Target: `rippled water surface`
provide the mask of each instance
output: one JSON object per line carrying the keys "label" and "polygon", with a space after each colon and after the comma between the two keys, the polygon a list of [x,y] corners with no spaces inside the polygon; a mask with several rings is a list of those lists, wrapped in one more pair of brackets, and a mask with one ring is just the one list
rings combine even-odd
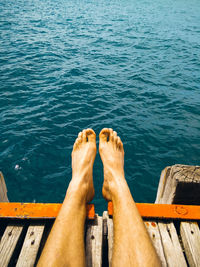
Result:
{"label": "rippled water surface", "polygon": [[[7,183],[9,200],[28,202],[62,202],[71,176],[71,152],[74,140],[83,128],[93,128],[98,135],[102,127],[111,127],[117,131],[124,143],[126,179],[137,202],[154,202],[161,170],[168,165],[179,163],[200,165],[200,10],[200,0],[153,0],[89,1],[37,0],[33,1],[9,0],[0,2],[0,115],[0,169],[4,174]],[[96,192],[95,201],[97,212],[101,212],[107,206],[100,193],[103,179],[103,170],[99,155],[97,155],[94,168],[94,175]]]}

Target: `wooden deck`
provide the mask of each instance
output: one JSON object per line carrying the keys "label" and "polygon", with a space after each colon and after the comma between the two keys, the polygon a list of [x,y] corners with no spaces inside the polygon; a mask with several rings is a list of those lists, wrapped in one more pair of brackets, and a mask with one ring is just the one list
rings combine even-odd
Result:
{"label": "wooden deck", "polygon": [[[0,267],[8,266],[27,267],[36,265],[54,221],[54,219],[11,219],[4,219],[0,218],[0,236],[1,240],[0,245]],[[102,266],[102,231],[103,227],[102,222],[102,217],[96,215],[94,220],[88,220],[86,224],[85,236],[87,261],[87,266]]]}
{"label": "wooden deck", "polygon": [[[178,219],[178,220],[173,219],[173,220],[144,219],[144,222],[153,244],[159,256],[163,266],[177,267],[192,266],[200,266],[200,236],[199,221],[187,221]],[[112,218],[109,217],[107,212],[104,212],[103,216],[107,221],[107,225],[108,253],[109,265],[112,261],[113,235],[113,223]]]}
{"label": "wooden deck", "polygon": [[[200,231],[199,227],[200,219],[200,191],[200,166],[195,166],[176,165],[165,168],[161,174],[156,200],[156,204],[137,204],[138,209],[143,218],[147,230],[154,246],[161,260],[163,266],[177,267],[194,266],[200,266]],[[0,173],[0,205],[0,267],[8,266],[27,267],[36,265],[46,241],[56,216],[59,210],[60,204],[47,204],[42,207],[41,204],[33,204],[8,203],[7,192],[6,186],[2,174]],[[85,237],[86,259],[87,266],[111,266],[112,261],[113,235],[112,204],[110,204],[108,210],[104,212],[102,216],[94,215],[94,210],[92,206],[88,207],[88,215],[85,227]]]}
{"label": "wooden deck", "polygon": [[[200,238],[199,221],[190,221],[172,220],[144,219],[147,230],[162,262],[162,266],[200,266],[200,259],[199,255],[200,247]],[[6,219],[0,218],[0,236],[1,240],[0,245],[0,267],[9,266],[27,266],[35,266],[38,260],[46,241],[54,221],[54,219]],[[87,266],[109,266],[112,261],[113,235],[113,222],[107,211],[101,216],[96,215],[94,220],[87,220],[86,224],[85,233],[86,252]]]}

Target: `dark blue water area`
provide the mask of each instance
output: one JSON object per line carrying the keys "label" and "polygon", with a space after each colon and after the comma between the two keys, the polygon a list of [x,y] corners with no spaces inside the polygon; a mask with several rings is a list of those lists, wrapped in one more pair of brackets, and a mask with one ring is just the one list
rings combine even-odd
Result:
{"label": "dark blue water area", "polygon": [[[26,202],[62,202],[71,177],[71,151],[78,133],[85,128],[93,128],[98,135],[102,128],[110,127],[117,131],[124,144],[125,154],[125,171],[127,181],[136,202],[154,202],[161,171],[167,166],[178,163],[196,165],[200,165],[200,0],[153,0],[90,1],[36,0],[32,1],[8,0],[0,2],[0,169],[4,174],[8,190],[9,201]],[[94,201],[98,214],[107,207],[102,197],[103,169],[99,154],[97,154],[94,167],[94,181],[96,192]]]}

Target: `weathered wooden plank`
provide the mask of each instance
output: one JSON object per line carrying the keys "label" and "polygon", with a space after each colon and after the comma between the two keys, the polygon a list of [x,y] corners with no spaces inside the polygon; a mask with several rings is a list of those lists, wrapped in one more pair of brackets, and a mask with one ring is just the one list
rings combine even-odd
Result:
{"label": "weathered wooden plank", "polygon": [[17,245],[19,239],[22,233],[23,227],[24,226],[18,226],[9,225],[6,229],[1,240],[0,245],[0,255],[1,267],[7,267],[11,259],[13,253]]}
{"label": "weathered wooden plank", "polygon": [[87,224],[86,235],[86,263],[87,267],[100,267],[102,264],[102,241],[103,231],[102,233],[103,227],[103,221],[101,216],[96,215],[96,217],[94,221]]}
{"label": "weathered wooden plank", "polygon": [[187,267],[186,261],[184,257],[177,233],[173,223],[158,223],[158,225],[160,233],[162,239],[162,243],[166,261],[169,267]]}
{"label": "weathered wooden plank", "polygon": [[9,202],[7,195],[7,189],[6,185],[2,172],[0,172],[0,202]]}
{"label": "weathered wooden plank", "polygon": [[[161,201],[163,197],[164,192],[167,179],[167,178],[169,175],[171,168],[172,167],[167,167],[161,172],[159,184],[158,186],[156,199],[155,202],[156,203],[160,203],[161,205]],[[166,204],[165,202],[164,204]]]}
{"label": "weathered wooden plank", "polygon": [[167,264],[164,253],[161,239],[160,232],[158,226],[159,225],[155,222],[149,221],[145,221],[145,225],[147,230],[149,234],[153,244],[160,259],[163,267],[167,266]]}
{"label": "weathered wooden plank", "polygon": [[187,257],[188,262],[190,267],[193,267],[200,266],[200,254],[199,256],[200,250],[200,232],[198,224],[195,222],[181,222],[180,227],[180,232],[182,240],[183,245],[185,250],[185,253]]}
{"label": "weathered wooden plank", "polygon": [[[200,210],[199,205],[188,205],[168,204],[162,204],[142,203],[136,203],[136,206],[141,216],[147,220],[149,220],[148,219],[153,221],[159,219],[171,219],[196,220],[200,220]],[[112,217],[113,215],[113,207],[112,202],[109,202],[109,204],[108,215]],[[2,216],[3,212],[3,208],[2,206],[6,204],[4,203],[0,203],[0,217]],[[124,209],[126,209],[126,206],[124,206]]]}
{"label": "weathered wooden plank", "polygon": [[41,240],[44,230],[44,224],[42,225],[30,225],[28,228],[28,230],[22,247],[17,263],[16,267],[30,267],[34,266],[36,258],[39,248]]}
{"label": "weathered wooden plank", "polygon": [[105,218],[107,222],[108,234],[108,256],[109,266],[111,266],[112,261],[113,245],[113,219],[108,216],[108,212],[106,210],[103,214],[103,218]]}
{"label": "weathered wooden plank", "polygon": [[200,166],[194,166],[182,165],[178,164],[171,167],[167,167],[161,174],[156,200],[156,203],[165,204],[181,204],[200,205]]}
{"label": "weathered wooden plank", "polygon": [[[62,205],[61,203],[20,203],[14,202],[4,203],[0,202],[0,218],[8,218],[29,219],[45,219],[47,218],[52,219],[56,218]],[[95,217],[95,213],[94,204],[87,204],[86,207],[86,213],[87,219],[92,219],[92,221]],[[78,209],[77,212],[78,214]]]}
{"label": "weathered wooden plank", "polygon": [[[165,168],[161,174],[158,190],[157,192],[156,203],[165,204],[181,204],[200,205],[200,166],[175,165],[170,167]],[[169,266],[186,266],[186,263],[178,237],[173,223],[169,224],[159,223],[159,227],[163,246],[166,259]],[[189,233],[189,227],[186,223],[181,223],[181,234],[184,247],[187,259],[191,266],[199,266],[194,264],[198,261],[195,259],[196,252],[196,248],[199,247],[196,237],[192,236],[191,230]],[[175,211],[182,214],[187,214],[187,209],[180,209]]]}
{"label": "weathered wooden plank", "polygon": [[[148,231],[152,240],[154,246],[162,263],[162,266],[167,266],[166,260],[164,254],[161,239],[160,232],[158,226],[156,222],[146,222],[145,224]],[[108,255],[109,265],[110,267],[112,262],[113,244],[113,219],[109,217],[107,212],[104,212],[103,214],[103,218],[106,218],[107,222],[108,232]]]}

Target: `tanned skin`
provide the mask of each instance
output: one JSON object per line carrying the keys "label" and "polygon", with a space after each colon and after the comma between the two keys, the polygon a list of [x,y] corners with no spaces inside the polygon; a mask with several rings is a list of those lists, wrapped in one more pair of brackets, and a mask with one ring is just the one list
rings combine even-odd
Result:
{"label": "tanned skin", "polygon": [[[72,179],[67,190],[63,204],[50,233],[37,266],[40,267],[85,266],[84,228],[86,216],[86,204],[92,200],[94,196],[93,175],[93,166],[97,150],[96,145],[96,134],[91,128],[80,132],[74,144],[72,154]],[[101,131],[99,138],[99,150],[104,168],[104,182],[102,192],[105,199],[113,202],[114,243],[113,248],[112,266],[126,266],[146,266],[151,267],[161,266],[160,261],[152,244],[141,217],[137,209],[124,176],[124,151],[122,142],[115,131],[106,128]]]}

